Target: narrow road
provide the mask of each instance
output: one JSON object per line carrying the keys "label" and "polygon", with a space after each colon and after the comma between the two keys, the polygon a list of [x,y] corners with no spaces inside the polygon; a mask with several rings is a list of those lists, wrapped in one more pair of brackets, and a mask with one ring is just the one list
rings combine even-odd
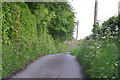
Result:
{"label": "narrow road", "polygon": [[11,78],[84,78],[81,68],[79,65],[80,64],[76,61],[74,56],[70,55],[70,53],[68,52],[64,53],[62,53],[54,55],[47,55],[40,58],[35,61],[28,66],[27,67],[24,71],[22,71]]}

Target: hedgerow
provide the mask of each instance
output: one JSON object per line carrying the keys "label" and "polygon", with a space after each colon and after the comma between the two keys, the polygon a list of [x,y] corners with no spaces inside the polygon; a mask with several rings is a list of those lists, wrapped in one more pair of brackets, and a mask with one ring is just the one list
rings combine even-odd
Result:
{"label": "hedgerow", "polygon": [[[41,56],[49,54],[54,54],[65,50],[65,48],[68,48],[64,45],[64,41],[70,39],[71,39],[73,33],[74,27],[74,11],[73,13],[72,8],[68,3],[64,2],[66,3],[37,3],[31,2],[33,3],[17,2],[2,2],[2,17],[3,15],[2,22],[2,67],[3,65],[2,76],[4,78],[9,76],[13,73],[17,71],[18,71],[29,62]],[[68,15],[64,16],[64,15],[63,11],[70,15]],[[60,21],[64,22],[64,19],[66,22],[62,24],[61,25]],[[70,32],[65,31],[70,27],[73,27],[67,31],[69,31]],[[66,7],[68,7],[64,10],[63,10],[65,6]],[[58,9],[61,12],[57,12]],[[70,19],[72,22],[69,23]]]}
{"label": "hedgerow", "polygon": [[88,78],[120,78],[119,73],[119,67],[120,67],[119,63],[120,47],[119,48],[120,43],[119,41],[120,37],[119,34],[120,36],[119,29],[120,31],[119,26],[119,22],[118,24],[119,19],[118,18],[119,16],[115,17],[112,17],[108,20],[104,22],[101,26],[97,25],[94,25],[93,32],[93,34],[87,37],[83,40],[82,41],[77,48],[73,49],[72,52],[73,54],[77,56],[77,59],[83,67]]}

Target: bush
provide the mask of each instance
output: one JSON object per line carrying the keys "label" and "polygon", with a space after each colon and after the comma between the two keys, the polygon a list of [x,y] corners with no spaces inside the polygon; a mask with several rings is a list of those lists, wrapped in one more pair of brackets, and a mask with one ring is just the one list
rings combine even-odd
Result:
{"label": "bush", "polygon": [[112,17],[110,18],[106,21],[100,26],[99,24],[95,25],[94,26],[93,30],[93,34],[85,38],[78,48],[77,50],[72,50],[74,54],[77,54],[77,58],[78,60],[83,66],[85,70],[85,71],[89,78],[120,78],[118,69],[120,65],[119,64],[119,56],[120,50],[119,52],[120,48],[119,37],[120,33],[119,35],[119,29],[120,31],[118,24],[119,26],[119,19],[118,19],[120,16],[119,14],[117,17]]}
{"label": "bush", "polygon": [[76,55],[77,55],[77,57],[78,61],[82,64],[85,71],[89,78],[118,78],[118,56],[119,50],[115,42],[113,41],[92,41],[85,39],[78,48],[77,48],[71,51]]}

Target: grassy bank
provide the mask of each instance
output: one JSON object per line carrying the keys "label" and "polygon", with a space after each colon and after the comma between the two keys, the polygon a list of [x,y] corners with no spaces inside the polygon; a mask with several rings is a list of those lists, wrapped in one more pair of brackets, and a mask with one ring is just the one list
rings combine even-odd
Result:
{"label": "grassy bank", "polygon": [[85,39],[80,45],[80,46],[72,50],[72,52],[76,57],[77,55],[77,59],[83,67],[84,69],[86,74],[87,74],[89,78],[118,78],[118,56],[119,50],[116,44],[119,44],[114,42],[115,41],[107,41],[99,42],[89,41]]}
{"label": "grassy bank", "polygon": [[119,30],[120,30],[118,26],[119,23],[118,22],[120,19],[117,18],[119,17],[111,17],[111,18],[103,23],[102,26],[96,25],[95,25],[93,30],[93,34],[89,36],[82,40],[82,41],[79,45],[79,46],[71,50],[71,51],[73,54],[73,55],[77,56],[77,59],[83,67],[85,72],[89,79],[90,78],[120,78],[119,73],[120,73],[119,70],[120,64],[119,66],[120,58],[119,60],[120,54],[120,44],[119,40],[120,38],[119,33],[120,35]]}

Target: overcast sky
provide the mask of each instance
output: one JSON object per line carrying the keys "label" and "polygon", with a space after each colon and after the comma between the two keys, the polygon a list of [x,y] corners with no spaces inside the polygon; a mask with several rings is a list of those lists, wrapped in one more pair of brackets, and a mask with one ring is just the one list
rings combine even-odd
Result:
{"label": "overcast sky", "polygon": [[[91,34],[92,34],[91,29],[92,31],[93,25],[92,27],[94,20],[94,10],[95,0],[70,0],[70,4],[72,5],[75,10],[76,14],[77,12],[76,16],[76,20],[79,20],[79,28],[78,39],[82,39]],[[120,0],[98,0],[98,13],[97,20],[100,20],[102,22],[108,19],[113,16],[116,16],[118,13],[118,3]],[[75,38],[75,33],[74,36]]]}

